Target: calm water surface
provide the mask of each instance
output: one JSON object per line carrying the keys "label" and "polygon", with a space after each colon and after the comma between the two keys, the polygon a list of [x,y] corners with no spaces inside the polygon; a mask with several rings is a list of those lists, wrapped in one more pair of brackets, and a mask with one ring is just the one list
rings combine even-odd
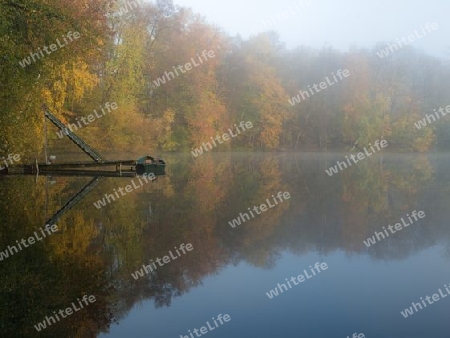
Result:
{"label": "calm water surface", "polygon": [[[188,156],[168,156],[167,175],[132,191],[98,210],[93,203],[130,183],[132,178],[105,178],[57,221],[59,232],[1,261],[0,290],[3,303],[0,325],[1,337],[191,337],[189,332],[211,323],[214,329],[200,336],[215,337],[351,337],[355,332],[370,337],[402,338],[421,337],[450,337],[450,297],[441,299],[405,319],[400,312],[422,297],[431,296],[450,283],[450,233],[448,222],[450,211],[450,155],[409,155],[387,154],[367,159],[330,177],[324,172],[346,154],[273,154],[210,154],[194,159]],[[92,178],[11,176],[0,178],[1,250],[29,236],[89,182]],[[60,309],[64,309],[84,295],[94,295],[97,301],[38,333],[34,326]],[[399,222],[414,210],[426,212],[424,218],[368,247],[362,242],[384,228]],[[289,192],[290,198],[234,228],[228,223],[250,208],[260,205],[279,192]],[[192,243],[193,250],[135,280],[131,275],[157,258],[162,258],[182,244]],[[312,277],[270,299],[266,294],[291,277],[303,274],[305,269]],[[220,314],[228,314],[231,320],[215,327],[212,320]],[[317,262],[327,264],[328,268],[313,276],[310,269]]]}

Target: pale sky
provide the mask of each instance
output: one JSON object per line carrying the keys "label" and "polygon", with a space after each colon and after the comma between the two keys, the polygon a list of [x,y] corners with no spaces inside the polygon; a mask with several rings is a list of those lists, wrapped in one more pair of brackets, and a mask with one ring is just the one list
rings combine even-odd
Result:
{"label": "pale sky", "polygon": [[436,22],[440,27],[410,44],[432,54],[449,58],[450,44],[450,0],[376,0],[372,1],[362,0],[310,0],[311,5],[307,6],[305,0],[174,0],[175,4],[192,8],[194,12],[202,14],[211,23],[217,25],[233,36],[239,34],[245,39],[252,35],[252,30],[261,25],[263,21],[269,21],[277,15],[292,8],[295,13],[286,18],[276,19],[272,29],[278,32],[282,41],[290,48],[301,45],[305,45],[319,48],[325,45],[330,45],[339,49],[346,50],[349,46],[354,45],[361,47],[372,47],[376,42],[385,41],[394,41],[413,34],[415,30],[421,32],[420,27],[426,24]]}

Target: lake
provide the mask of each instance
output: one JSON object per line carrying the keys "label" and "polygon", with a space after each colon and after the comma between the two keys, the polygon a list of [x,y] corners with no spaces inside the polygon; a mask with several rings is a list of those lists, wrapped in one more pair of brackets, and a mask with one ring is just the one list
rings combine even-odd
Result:
{"label": "lake", "polygon": [[[194,158],[186,154],[165,156],[167,174],[152,181],[139,183],[137,178],[106,178],[98,180],[81,199],[56,222],[58,230],[39,240],[33,233],[45,229],[45,222],[93,179],[88,177],[38,176],[1,176],[0,204],[1,224],[0,250],[2,255],[0,285],[3,304],[0,327],[4,337],[38,336],[61,337],[237,337],[351,337],[355,333],[370,337],[449,337],[450,298],[446,299],[450,291],[450,207],[450,154],[391,154],[381,152],[330,175],[325,171],[349,155],[342,153],[211,153]],[[18,245],[31,236],[34,244]],[[97,203],[111,194],[103,207]],[[95,302],[89,302],[87,296],[95,296]],[[79,310],[66,311],[73,304]],[[127,184],[134,187],[125,191]]]}

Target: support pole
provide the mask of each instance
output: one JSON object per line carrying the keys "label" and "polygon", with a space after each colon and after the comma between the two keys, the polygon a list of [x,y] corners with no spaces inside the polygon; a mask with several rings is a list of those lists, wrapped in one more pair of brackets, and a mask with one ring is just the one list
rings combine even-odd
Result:
{"label": "support pole", "polygon": [[47,120],[44,111],[43,119],[44,117],[44,146],[45,160],[46,165],[48,162],[47,145],[48,147],[47,140]]}

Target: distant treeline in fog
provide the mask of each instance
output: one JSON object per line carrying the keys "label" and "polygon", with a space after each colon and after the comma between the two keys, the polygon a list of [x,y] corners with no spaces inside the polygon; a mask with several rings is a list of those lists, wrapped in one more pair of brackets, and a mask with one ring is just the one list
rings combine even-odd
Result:
{"label": "distant treeline in fog", "polygon": [[[302,46],[288,51],[275,32],[262,33],[247,40],[229,36],[189,9],[174,6],[171,0],[159,0],[154,4],[132,1],[93,0],[88,2],[68,0],[49,2],[45,0],[1,0],[0,5],[0,91],[2,106],[0,125],[0,152],[20,153],[26,158],[41,150],[44,135],[42,107],[43,102],[66,123],[75,123],[111,101],[117,103],[118,109],[96,120],[78,132],[98,150],[137,151],[143,148],[161,151],[189,151],[243,121],[251,121],[254,127],[233,140],[217,147],[217,151],[253,149],[258,150],[347,150],[364,147],[378,139],[387,139],[391,151],[424,151],[445,146],[450,140],[450,125],[445,116],[419,129],[414,124],[450,103],[450,67],[442,61],[411,47],[405,47],[381,59],[376,52],[386,48],[386,42],[381,42],[371,50],[354,48],[342,53],[328,45],[319,50]],[[321,89],[320,83],[333,79],[333,74],[347,70],[351,75]],[[299,91],[309,91],[311,95],[292,105]]]}

